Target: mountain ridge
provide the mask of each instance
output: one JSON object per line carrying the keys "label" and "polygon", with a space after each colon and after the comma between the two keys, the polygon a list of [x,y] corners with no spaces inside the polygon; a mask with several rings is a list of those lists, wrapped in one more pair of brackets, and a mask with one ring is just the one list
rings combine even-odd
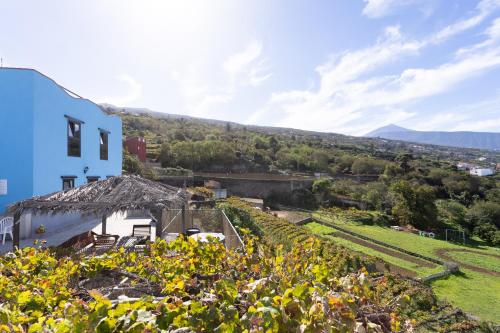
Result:
{"label": "mountain ridge", "polygon": [[[429,131],[431,132],[411,130],[394,124],[387,125],[372,131],[362,136],[353,136],[330,132],[324,132],[291,128],[267,126],[261,125],[247,125],[235,122],[223,120],[198,117],[171,113],[167,113],[156,111],[146,108],[124,107],[118,107],[114,105],[104,103],[99,105],[105,112],[144,115],[162,119],[187,119],[200,121],[209,124],[221,126],[229,125],[235,128],[246,128],[259,131],[265,130],[277,134],[285,134],[300,133],[314,135],[319,137],[340,138],[378,138],[401,141],[462,148],[469,148],[484,149],[500,151],[500,133],[481,132],[463,131],[459,132]],[[461,140],[455,137],[462,135],[473,138],[466,140]],[[422,133],[426,134],[431,133],[432,138],[422,138]],[[448,133],[452,133],[452,139],[448,138]],[[483,139],[485,133],[487,138]]]}
{"label": "mountain ridge", "polygon": [[405,128],[392,124],[376,129],[364,135],[364,137],[376,137],[386,139],[438,145],[465,148],[473,148],[493,150],[500,150],[500,133],[494,132],[455,131],[419,131]]}

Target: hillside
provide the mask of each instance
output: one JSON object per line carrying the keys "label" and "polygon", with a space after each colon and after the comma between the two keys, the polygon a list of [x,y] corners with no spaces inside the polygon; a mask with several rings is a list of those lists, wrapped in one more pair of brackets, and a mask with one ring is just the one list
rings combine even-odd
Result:
{"label": "hillside", "polygon": [[417,131],[404,128],[394,125],[389,125],[375,130],[365,135],[367,137],[376,137],[394,140],[401,140],[411,142],[457,147],[485,149],[496,150],[500,150],[500,133],[477,132],[461,131],[454,132],[436,131]]}
{"label": "hillside", "polygon": [[[407,152],[415,155],[454,161],[473,161],[480,157],[486,157],[487,161],[495,162],[500,159],[500,153],[494,151],[482,150],[471,148],[456,148],[431,144],[416,145],[402,140],[388,140],[375,137],[358,137],[332,133],[319,132],[288,128],[250,125],[245,125],[226,121],[193,117],[189,116],[154,111],[144,108],[135,108],[117,107],[107,104],[100,105],[105,111],[121,115],[124,125],[123,136],[144,135],[148,142],[148,157],[154,159],[159,158],[161,145],[165,143],[173,144],[179,142],[223,141],[227,143],[231,141],[232,151],[241,152],[240,160],[255,161],[267,170],[273,166],[287,168],[293,171],[313,171],[329,172],[331,168],[324,164],[320,167],[312,168],[302,162],[297,158],[286,165],[278,166],[276,162],[279,151],[283,148],[303,148],[307,146],[314,148],[322,148],[339,157],[347,153],[355,155],[366,155],[386,159],[392,159],[400,152]],[[307,163],[310,158],[301,159]],[[274,144],[274,140],[278,140],[278,145]],[[271,142],[274,146],[270,147]]]}

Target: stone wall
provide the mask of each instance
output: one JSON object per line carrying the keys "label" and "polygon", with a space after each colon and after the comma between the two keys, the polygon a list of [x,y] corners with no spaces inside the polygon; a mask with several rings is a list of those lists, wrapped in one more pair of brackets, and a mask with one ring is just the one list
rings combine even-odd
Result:
{"label": "stone wall", "polygon": [[185,181],[187,186],[204,186],[204,182],[210,180],[214,180],[220,183],[222,188],[227,189],[227,195],[232,196],[249,197],[265,199],[267,197],[273,192],[277,193],[290,194],[296,189],[310,189],[314,180],[313,178],[303,179],[289,179],[285,178],[281,179],[268,179],[248,178],[225,176],[220,176],[212,175],[208,176],[200,175],[196,175],[193,177],[161,177],[159,181],[173,186],[182,187]]}

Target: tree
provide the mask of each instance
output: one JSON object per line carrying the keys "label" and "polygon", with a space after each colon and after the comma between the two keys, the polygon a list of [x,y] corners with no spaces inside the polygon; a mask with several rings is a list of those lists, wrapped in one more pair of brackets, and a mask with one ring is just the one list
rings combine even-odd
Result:
{"label": "tree", "polygon": [[330,179],[326,178],[321,178],[314,181],[312,186],[312,190],[314,194],[316,194],[325,195],[330,189],[332,185],[332,183]]}
{"label": "tree", "polygon": [[441,186],[443,185],[442,180],[450,175],[451,174],[447,171],[439,168],[434,168],[429,171],[429,173],[427,177],[427,181],[430,185]]}
{"label": "tree", "polygon": [[500,228],[500,204],[492,202],[479,201],[472,206],[469,210],[465,218],[470,230],[481,224],[490,224],[496,227],[496,228]]}
{"label": "tree", "polygon": [[380,177],[381,180],[387,181],[391,181],[398,176],[402,174],[403,174],[403,169],[400,168],[398,164],[392,163],[387,163],[385,166],[383,174]]}
{"label": "tree", "polygon": [[172,152],[170,145],[171,144],[164,142],[161,146],[160,152],[158,158],[159,162],[161,163],[162,167],[166,167],[171,166],[173,165],[171,164],[173,159]]}
{"label": "tree", "polygon": [[490,223],[485,222],[478,224],[474,229],[474,234],[476,235],[485,241],[494,245],[500,245],[500,231],[493,225]]}
{"label": "tree", "polygon": [[369,205],[372,209],[376,209],[381,211],[385,211],[388,205],[387,192],[387,187],[384,183],[380,182],[370,182],[364,186],[364,192],[360,198]]}
{"label": "tree", "polygon": [[500,204],[500,187],[495,187],[497,188],[490,189],[486,194],[486,199],[489,201],[495,202]]}
{"label": "tree", "polygon": [[468,231],[467,225],[465,221],[465,217],[467,213],[467,208],[459,202],[452,200],[437,200],[438,216],[441,223],[452,225],[453,227],[462,229]]}
{"label": "tree", "polygon": [[358,158],[352,163],[351,170],[353,174],[381,174],[384,170],[386,163],[383,161],[377,160],[370,158],[365,157],[363,158]]}
{"label": "tree", "polygon": [[437,219],[437,209],[435,203],[435,196],[434,189],[427,185],[420,185],[404,180],[398,180],[390,186],[390,196],[392,203],[392,213],[398,220],[402,224],[410,224],[416,226],[414,227],[426,228],[436,225]]}
{"label": "tree", "polygon": [[411,169],[410,162],[413,158],[413,156],[411,154],[407,153],[401,153],[396,156],[395,161],[399,163],[400,168],[405,172],[403,173],[408,173]]}
{"label": "tree", "polygon": [[127,149],[123,149],[123,159],[122,168],[125,173],[127,173],[134,174],[142,176],[143,174],[143,168],[141,163],[138,158],[134,155],[130,154]]}

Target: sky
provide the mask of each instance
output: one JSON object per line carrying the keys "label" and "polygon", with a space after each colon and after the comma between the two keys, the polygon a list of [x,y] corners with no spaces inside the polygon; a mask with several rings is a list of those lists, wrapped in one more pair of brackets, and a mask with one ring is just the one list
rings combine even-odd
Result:
{"label": "sky", "polygon": [[108,103],[118,106],[146,108],[156,111],[260,125],[277,126],[359,135],[390,123],[417,130],[462,130],[500,132],[500,0],[302,0],[213,0],[209,1],[127,0],[31,0],[0,0],[0,55],[4,67],[24,67],[37,69],[67,88],[98,103]]}

